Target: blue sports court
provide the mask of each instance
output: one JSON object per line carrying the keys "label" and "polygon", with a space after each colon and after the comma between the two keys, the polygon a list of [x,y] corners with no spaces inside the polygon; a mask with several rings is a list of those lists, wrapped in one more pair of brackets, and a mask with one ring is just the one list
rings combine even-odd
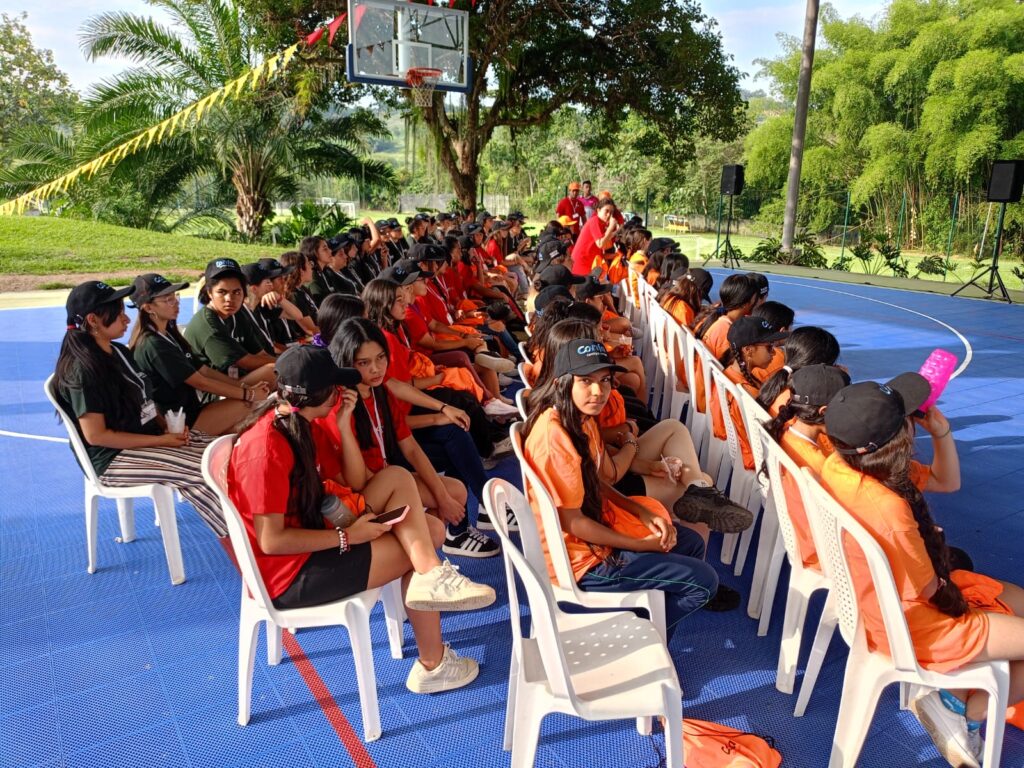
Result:
{"label": "blue sports court", "polygon": [[[443,631],[455,648],[481,661],[480,678],[466,689],[435,696],[413,696],[403,685],[415,650],[407,628],[404,660],[391,660],[379,605],[371,622],[383,736],[365,745],[347,633],[341,628],[306,630],[286,639],[283,663],[268,668],[263,640],[257,652],[251,723],[236,725],[239,575],[191,507],[179,502],[179,525],[187,582],[172,586],[149,502],[136,502],[137,540],[122,544],[113,501],[101,501],[97,573],[87,575],[81,475],[41,386],[53,367],[65,323],[63,308],[0,310],[0,477],[0,767],[196,768],[334,766],[448,768],[510,765],[501,745],[510,649],[509,622],[501,558],[458,561],[465,574],[499,588],[499,601],[488,610],[446,616]],[[919,366],[936,346],[957,354],[962,367],[939,403],[953,425],[962,464],[963,488],[956,494],[928,498],[951,543],[968,550],[981,572],[1020,583],[1024,567],[1024,308],[995,303],[773,275],[770,296],[797,309],[797,324],[822,325],[837,336],[853,379],[884,379]],[[684,715],[718,722],[773,738],[787,768],[817,768],[827,763],[847,652],[837,633],[804,718],[791,716],[795,698],[775,691],[774,680],[785,590],[778,589],[769,636],[761,639],[743,607],[730,613],[701,613],[687,618],[670,646],[684,691]],[[548,767],[619,765],[653,768],[662,762],[663,738],[638,735],[632,722],[594,724],[552,715],[543,728],[536,765]],[[859,764],[868,767],[946,765],[910,712],[899,712],[896,687],[890,687],[879,706]],[[1008,726],[1003,754],[1004,768],[1024,767],[1024,732]],[[739,579],[718,563],[718,538],[713,538],[711,557],[726,582],[748,595],[752,559]],[[806,657],[822,600],[818,595],[804,632]],[[494,471],[518,483],[518,470],[509,458]]]}

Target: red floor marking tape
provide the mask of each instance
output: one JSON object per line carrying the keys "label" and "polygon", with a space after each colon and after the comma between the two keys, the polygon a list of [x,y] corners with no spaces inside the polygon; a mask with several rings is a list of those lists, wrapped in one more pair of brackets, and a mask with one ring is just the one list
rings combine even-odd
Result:
{"label": "red floor marking tape", "polygon": [[353,765],[359,768],[378,768],[366,749],[364,743],[355,731],[336,703],[331,693],[295,638],[289,631],[285,630],[282,633],[284,647],[316,700],[320,705],[327,720],[337,734],[353,761]]}

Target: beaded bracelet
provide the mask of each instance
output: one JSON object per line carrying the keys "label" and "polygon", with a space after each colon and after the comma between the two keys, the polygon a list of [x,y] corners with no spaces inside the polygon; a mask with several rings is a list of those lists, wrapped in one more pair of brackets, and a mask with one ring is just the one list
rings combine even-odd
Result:
{"label": "beaded bracelet", "polygon": [[344,529],[336,528],[339,540],[339,554],[344,554],[349,551],[350,547],[347,533]]}

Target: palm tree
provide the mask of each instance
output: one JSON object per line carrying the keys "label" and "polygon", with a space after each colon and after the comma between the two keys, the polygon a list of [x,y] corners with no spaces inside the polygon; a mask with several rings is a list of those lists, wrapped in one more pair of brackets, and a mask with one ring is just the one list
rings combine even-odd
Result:
{"label": "palm tree", "polygon": [[[247,240],[260,237],[274,200],[293,197],[304,178],[357,176],[371,186],[394,188],[394,176],[388,164],[367,159],[362,149],[369,138],[389,135],[383,122],[365,109],[305,108],[288,79],[281,79],[222,102],[189,131],[122,160],[110,173],[111,182],[144,181],[142,193],[155,208],[177,199],[201,179],[213,179],[221,194],[234,195],[237,231]],[[147,0],[170,16],[170,25],[126,12],[103,13],[86,22],[80,44],[90,60],[113,54],[130,59],[135,65],[117,76],[94,86],[83,101],[76,142],[99,154],[114,147],[249,71],[260,60],[256,35],[237,5],[229,0]],[[46,152],[37,146],[36,157],[26,156],[27,168],[39,173],[46,158],[68,161],[68,153]]]}

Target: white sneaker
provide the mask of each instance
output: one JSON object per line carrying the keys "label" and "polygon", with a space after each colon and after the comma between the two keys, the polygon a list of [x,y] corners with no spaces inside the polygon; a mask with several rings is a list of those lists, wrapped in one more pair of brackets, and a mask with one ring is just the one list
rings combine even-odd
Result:
{"label": "white sneaker", "polygon": [[446,559],[442,564],[435,567],[425,574],[414,573],[411,579],[406,593],[405,604],[410,609],[424,611],[448,611],[471,610],[487,607],[495,602],[496,596],[493,588],[485,584],[479,584],[470,580],[458,572],[458,567],[453,565]]}
{"label": "white sneaker", "polygon": [[966,718],[954,712],[944,705],[937,690],[932,690],[910,702],[910,708],[928,733],[940,754],[952,766],[962,768],[981,768],[980,757],[975,751],[980,746],[982,741],[979,733],[968,731]]}
{"label": "white sneaker", "polygon": [[479,665],[474,659],[461,657],[446,643],[441,662],[432,670],[427,670],[418,659],[414,663],[407,679],[406,686],[412,693],[436,693],[460,688],[470,683],[479,675]]}
{"label": "white sneaker", "polygon": [[518,378],[513,378],[504,374],[498,374],[498,382],[501,387],[505,388],[513,384],[521,383]]}
{"label": "white sneaker", "polygon": [[501,374],[510,372],[515,370],[516,366],[511,360],[482,352],[476,354],[474,360],[477,364]]}
{"label": "white sneaker", "polygon": [[517,416],[519,412],[516,406],[507,404],[497,398],[493,398],[484,404],[483,409],[486,415],[492,417],[500,417]]}
{"label": "white sneaker", "polygon": [[499,458],[511,454],[513,450],[512,442],[509,436],[494,444],[493,450],[490,458]]}

